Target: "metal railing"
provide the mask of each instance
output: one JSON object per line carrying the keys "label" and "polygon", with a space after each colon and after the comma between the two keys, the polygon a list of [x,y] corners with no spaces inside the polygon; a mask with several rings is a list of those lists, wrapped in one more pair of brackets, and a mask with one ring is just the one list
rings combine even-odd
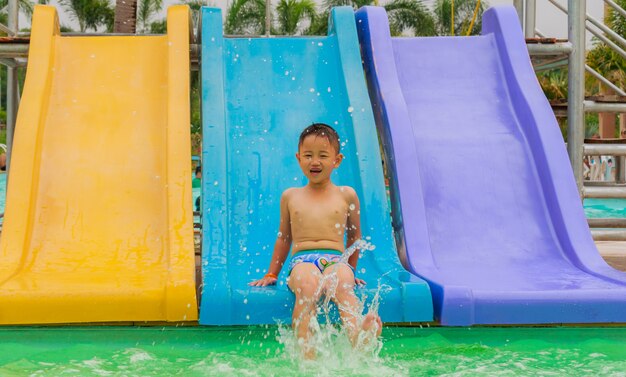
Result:
{"label": "metal railing", "polygon": [[[6,116],[6,143],[7,147],[6,162],[7,182],[9,177],[13,139],[18,106],[19,106],[18,83],[18,63],[15,55],[2,56],[0,63],[7,67],[7,86],[6,99],[7,103]],[[17,0],[8,0],[7,26],[2,25],[2,30],[6,32],[9,36],[16,37],[19,29],[18,25],[19,19],[19,8]]]}
{"label": "metal railing", "polygon": [[[562,54],[567,59],[565,64],[562,59],[557,58],[540,65],[541,69],[551,69],[568,64],[568,101],[567,105],[568,133],[567,148],[574,174],[581,198],[626,198],[626,179],[624,170],[626,151],[626,144],[584,144],[585,128],[585,112],[610,113],[626,113],[626,102],[599,102],[585,99],[585,70],[607,87],[620,96],[626,97],[626,91],[586,64],[585,59],[586,30],[618,54],[626,59],[626,40],[606,25],[586,12],[586,0],[567,0],[567,8],[558,0],[546,0],[568,16],[568,41],[544,46],[533,44],[528,44],[529,53],[534,56]],[[591,182],[585,183],[583,162],[584,156],[614,156],[617,163],[617,176],[615,182]],[[626,219],[606,218],[604,219],[588,219],[595,240],[626,241]],[[514,0],[526,38],[545,37],[536,27],[536,0]],[[626,11],[612,0],[603,1],[615,11],[626,18]]]}

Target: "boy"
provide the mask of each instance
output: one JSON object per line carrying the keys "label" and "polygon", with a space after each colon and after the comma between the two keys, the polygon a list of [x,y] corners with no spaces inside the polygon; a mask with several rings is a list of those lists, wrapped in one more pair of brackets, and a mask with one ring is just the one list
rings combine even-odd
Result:
{"label": "boy", "polygon": [[316,123],[306,128],[300,135],[296,158],[309,183],[305,187],[290,188],[283,192],[280,203],[280,223],[278,236],[268,272],[263,278],[249,284],[253,286],[274,285],[293,242],[293,257],[289,267],[288,286],[296,296],[292,319],[292,326],[298,340],[303,339],[306,357],[313,357],[312,351],[307,347],[311,332],[309,321],[316,315],[317,303],[322,295],[329,297],[337,304],[341,318],[353,346],[357,346],[358,336],[363,331],[373,331],[379,336],[383,326],[378,315],[372,312],[361,318],[358,300],[354,293],[355,284],[366,284],[354,276],[359,255],[358,250],[348,258],[347,263],[340,258],[344,250],[344,233],[347,232],[347,247],[361,238],[359,201],[354,188],[335,186],[331,181],[331,174],[342,162],[343,156],[340,152],[339,138],[335,130],[326,124]]}

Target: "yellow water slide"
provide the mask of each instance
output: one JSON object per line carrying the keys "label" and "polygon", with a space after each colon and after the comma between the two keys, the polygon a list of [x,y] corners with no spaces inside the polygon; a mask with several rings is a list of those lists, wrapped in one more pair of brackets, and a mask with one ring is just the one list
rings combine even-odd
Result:
{"label": "yellow water slide", "polygon": [[26,80],[17,121],[4,224],[0,240],[0,324],[18,324],[141,321],[181,321],[198,319],[195,289],[190,157],[189,68],[190,18],[188,6],[173,6],[168,9],[167,36],[61,36],[55,7],[37,6],[34,15]]}

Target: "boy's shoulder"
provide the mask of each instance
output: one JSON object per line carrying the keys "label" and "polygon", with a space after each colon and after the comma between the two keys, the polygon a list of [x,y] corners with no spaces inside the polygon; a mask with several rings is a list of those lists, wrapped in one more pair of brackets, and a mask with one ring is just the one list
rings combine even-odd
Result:
{"label": "boy's shoulder", "polygon": [[353,197],[357,196],[356,192],[354,188],[350,186],[338,186],[339,191],[343,193],[344,195],[349,197]]}
{"label": "boy's shoulder", "polygon": [[297,187],[293,187],[289,188],[286,188],[288,189],[284,190],[281,196],[284,199],[288,199],[294,195],[297,191],[301,190],[301,188]]}

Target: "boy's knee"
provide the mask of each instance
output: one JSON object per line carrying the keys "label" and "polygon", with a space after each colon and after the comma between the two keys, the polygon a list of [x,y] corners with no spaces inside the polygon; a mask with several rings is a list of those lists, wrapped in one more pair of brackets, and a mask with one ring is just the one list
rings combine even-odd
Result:
{"label": "boy's knee", "polygon": [[351,269],[347,265],[343,264],[338,264],[333,266],[335,270],[331,273],[335,274],[336,278],[335,279],[331,279],[326,283],[330,284],[325,288],[328,290],[335,290],[337,294],[352,293],[354,289],[354,275]]}

